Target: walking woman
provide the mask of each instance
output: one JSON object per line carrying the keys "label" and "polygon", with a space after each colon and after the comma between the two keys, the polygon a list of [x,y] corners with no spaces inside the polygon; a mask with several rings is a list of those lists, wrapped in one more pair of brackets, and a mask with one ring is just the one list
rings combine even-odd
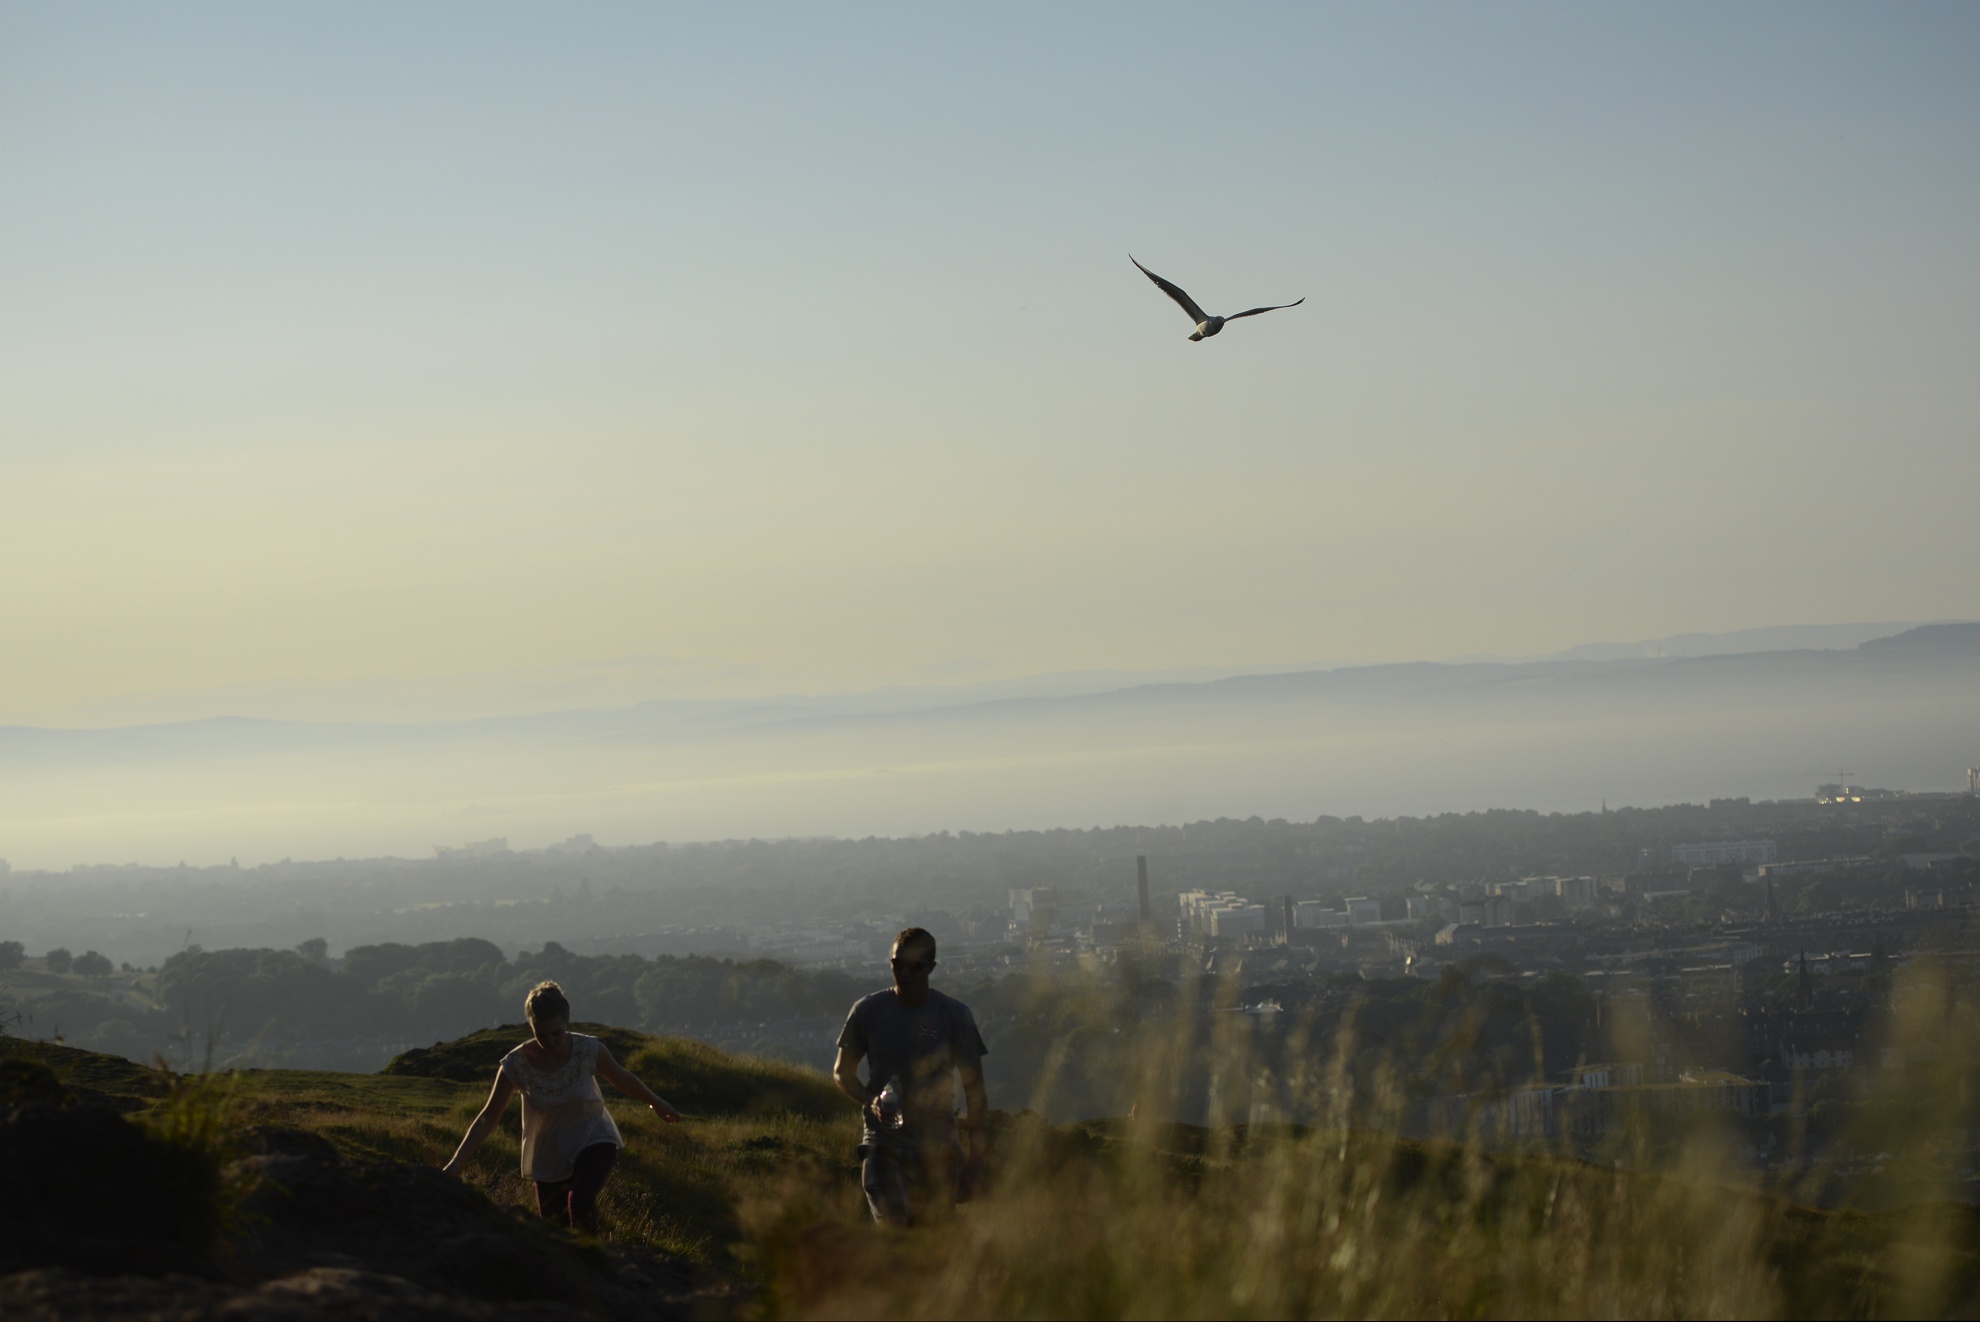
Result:
{"label": "walking woman", "polygon": [[457,1177],[495,1128],[514,1093],[522,1093],[521,1173],[534,1182],[538,1209],[544,1217],[592,1235],[597,1231],[597,1199],[624,1141],[604,1102],[596,1081],[599,1077],[650,1107],[665,1123],[677,1123],[680,1114],[616,1061],[599,1038],[569,1032],[571,1007],[557,983],[544,981],[527,993],[524,1012],[533,1036],[503,1057],[490,1096],[443,1171]]}

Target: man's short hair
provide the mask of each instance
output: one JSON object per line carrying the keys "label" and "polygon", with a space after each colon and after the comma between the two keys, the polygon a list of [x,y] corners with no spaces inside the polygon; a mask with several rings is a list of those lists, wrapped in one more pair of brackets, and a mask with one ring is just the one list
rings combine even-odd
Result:
{"label": "man's short hair", "polygon": [[911,927],[900,931],[893,944],[893,957],[898,958],[909,949],[925,950],[927,959],[932,962],[936,959],[937,949],[936,939],[932,933],[921,927]]}

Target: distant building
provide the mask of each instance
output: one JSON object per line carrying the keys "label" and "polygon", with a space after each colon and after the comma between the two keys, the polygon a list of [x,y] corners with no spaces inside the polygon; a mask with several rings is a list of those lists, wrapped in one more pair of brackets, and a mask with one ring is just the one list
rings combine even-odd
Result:
{"label": "distant building", "polygon": [[483,858],[505,855],[511,853],[506,838],[497,837],[477,842],[469,842],[457,847],[435,845],[434,856],[441,859],[454,858]]}
{"label": "distant building", "polygon": [[1840,858],[1765,863],[1760,866],[1757,872],[1761,878],[1777,877],[1791,873],[1841,871],[1872,865],[1878,860],[1868,856]]}
{"label": "distant building", "polygon": [[1182,892],[1178,897],[1181,931],[1210,932],[1210,912],[1213,908],[1240,906],[1249,902],[1230,890],[1212,891],[1197,889]]}
{"label": "distant building", "polygon": [[1269,935],[1273,929],[1269,909],[1231,891],[1211,891],[1197,890],[1182,893],[1179,897],[1181,912],[1180,930],[1224,938]]}
{"label": "distant building", "polygon": [[1463,1096],[1431,1099],[1429,1118],[1434,1132],[1459,1135],[1475,1132],[1489,1138],[1533,1139],[1611,1133],[1630,1115],[1730,1112],[1751,1118],[1769,1113],[1769,1085],[1721,1070],[1687,1070],[1672,1084],[1643,1084],[1641,1065],[1584,1067],[1572,1085],[1524,1088],[1501,1097]]}
{"label": "distant building", "polygon": [[1013,925],[1019,935],[1027,940],[1038,940],[1050,935],[1058,910],[1056,891],[1051,887],[1011,888],[1008,893]]}
{"label": "distant building", "polygon": [[1555,877],[1557,895],[1571,908],[1587,906],[1595,903],[1598,897],[1599,883],[1594,876]]}
{"label": "distant building", "polygon": [[1357,927],[1382,921],[1381,904],[1379,899],[1364,897],[1351,897],[1346,902],[1346,912],[1348,924]]}
{"label": "distant building", "polygon": [[1907,792],[1880,788],[1857,786],[1844,783],[1830,783],[1819,786],[1816,797],[1817,803],[1823,805],[1848,805],[1866,802],[1885,802],[1909,797]]}
{"label": "distant building", "polygon": [[1967,792],[1971,795],[1980,796],[1980,768],[1969,768],[1967,773],[1968,779],[1968,785]]}
{"label": "distant building", "polygon": [[1478,898],[1463,900],[1457,905],[1457,920],[1460,925],[1490,927],[1500,927],[1513,925],[1514,898],[1502,893],[1494,893]]}
{"label": "distant building", "polygon": [[1348,925],[1348,915],[1321,901],[1301,901],[1294,905],[1295,925],[1299,928],[1318,928],[1341,927]]}
{"label": "distant building", "polygon": [[1828,976],[1844,972],[1862,972],[1869,969],[1874,958],[1871,953],[1830,952],[1825,954],[1784,960],[1782,970],[1784,974],[1795,974],[1803,965],[1812,976]]}
{"label": "distant building", "polygon": [[1574,1069],[1571,1082],[1574,1086],[1592,1087],[1637,1086],[1643,1082],[1643,1065],[1633,1064],[1602,1064],[1582,1066]]}
{"label": "distant building", "polygon": [[1418,920],[1437,917],[1439,913],[1435,897],[1427,896],[1412,896],[1407,899],[1407,914],[1409,918]]}
{"label": "distant building", "polygon": [[1695,867],[1707,867],[1725,863],[1737,863],[1770,864],[1776,860],[1776,842],[1771,839],[1704,842],[1674,845],[1671,849],[1671,861]]}
{"label": "distant building", "polygon": [[1264,905],[1248,903],[1240,905],[1213,907],[1209,913],[1211,935],[1221,937],[1264,935],[1268,930],[1268,913]]}
{"label": "distant building", "polygon": [[1781,1064],[1791,1070],[1812,1070],[1849,1069],[1854,1063],[1854,1050],[1849,1048],[1817,1048],[1811,1051],[1796,1050],[1792,1045],[1783,1049]]}
{"label": "distant building", "polygon": [[1558,897],[1571,907],[1584,907],[1595,903],[1601,886],[1597,878],[1589,876],[1565,877],[1554,875],[1524,877],[1516,881],[1492,883],[1487,891],[1519,902],[1544,898]]}

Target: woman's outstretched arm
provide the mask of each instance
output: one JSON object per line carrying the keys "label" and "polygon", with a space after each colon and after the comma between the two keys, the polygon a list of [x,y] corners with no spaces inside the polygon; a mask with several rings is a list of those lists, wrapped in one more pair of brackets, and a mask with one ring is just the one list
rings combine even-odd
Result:
{"label": "woman's outstretched arm", "polygon": [[515,1090],[515,1085],[504,1072],[498,1071],[497,1078],[485,1104],[470,1126],[454,1155],[442,1168],[444,1173],[457,1176],[493,1131]]}
{"label": "woman's outstretched arm", "polygon": [[676,1123],[681,1118],[679,1112],[663,1099],[649,1089],[635,1076],[616,1061],[605,1044],[600,1041],[595,1072],[621,1091],[645,1103],[666,1123]]}

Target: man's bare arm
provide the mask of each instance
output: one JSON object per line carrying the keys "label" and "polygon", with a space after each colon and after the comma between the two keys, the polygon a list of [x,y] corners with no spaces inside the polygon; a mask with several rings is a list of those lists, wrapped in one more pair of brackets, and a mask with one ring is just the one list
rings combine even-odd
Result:
{"label": "man's bare arm", "polygon": [[965,1116],[963,1128],[972,1138],[972,1155],[980,1157],[986,1146],[988,1109],[987,1092],[979,1059],[957,1064],[965,1099]]}
{"label": "man's bare arm", "polygon": [[979,1059],[958,1063],[957,1068],[962,1082],[965,1100],[965,1114],[962,1129],[968,1138],[966,1155],[958,1186],[957,1201],[962,1202],[973,1200],[983,1189],[988,1146],[987,1120],[988,1114],[987,1092]]}
{"label": "man's bare arm", "polygon": [[872,1103],[874,1095],[859,1077],[858,1069],[861,1058],[842,1046],[837,1052],[833,1068],[834,1079],[841,1092],[863,1109]]}

